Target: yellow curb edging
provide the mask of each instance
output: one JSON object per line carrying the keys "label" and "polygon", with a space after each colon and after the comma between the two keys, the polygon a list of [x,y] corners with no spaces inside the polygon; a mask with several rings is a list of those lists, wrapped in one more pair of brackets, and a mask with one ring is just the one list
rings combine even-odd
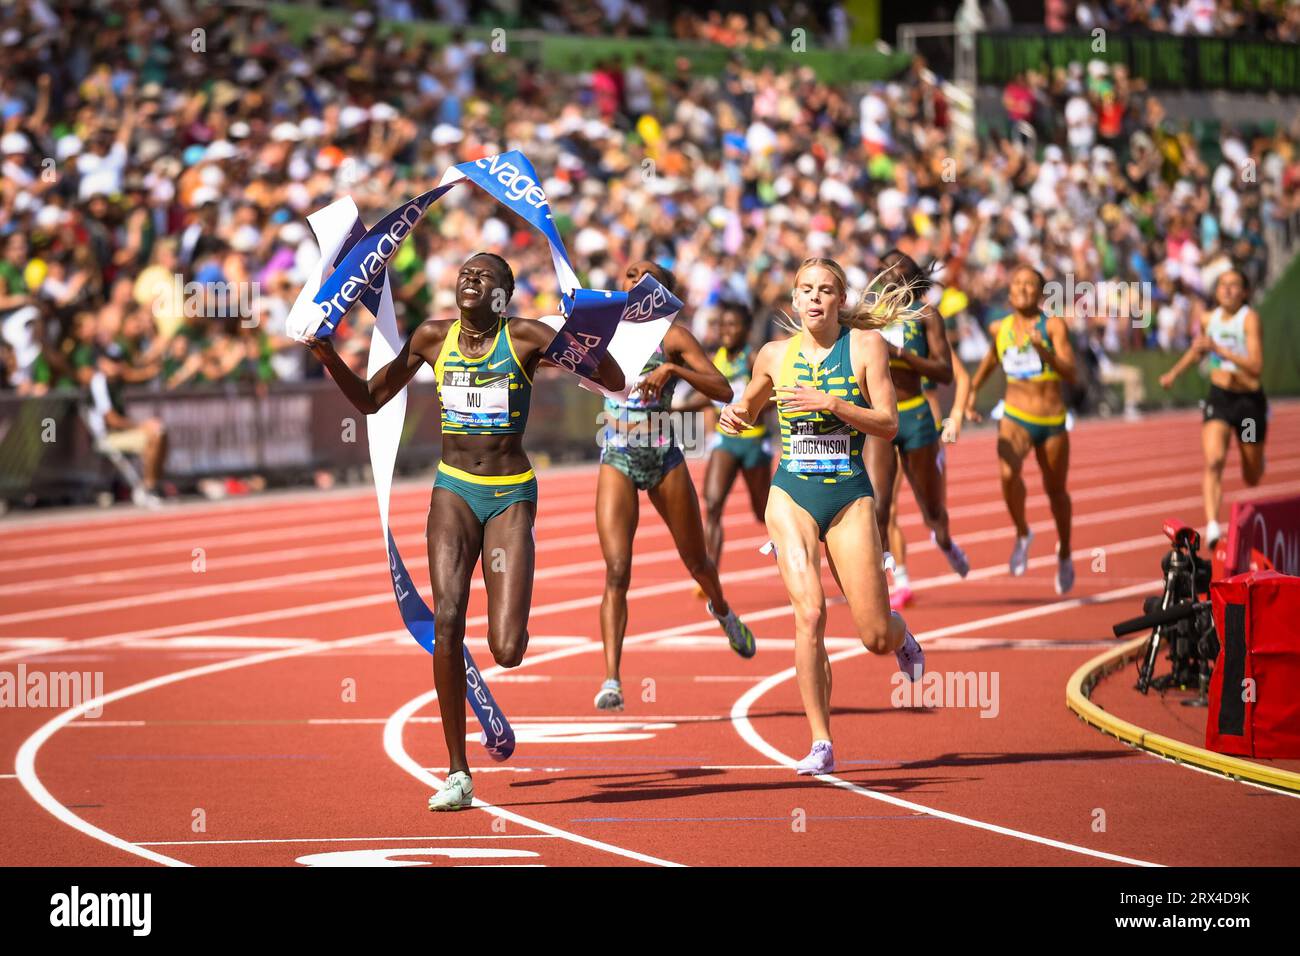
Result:
{"label": "yellow curb edging", "polygon": [[1220,773],[1238,781],[1245,780],[1284,790],[1300,793],[1300,774],[1217,753],[1146,730],[1111,714],[1090,700],[1091,691],[1102,677],[1128,664],[1141,654],[1148,637],[1138,637],[1087,661],[1072,674],[1066,686],[1066,705],[1085,723],[1128,744],[1173,760]]}

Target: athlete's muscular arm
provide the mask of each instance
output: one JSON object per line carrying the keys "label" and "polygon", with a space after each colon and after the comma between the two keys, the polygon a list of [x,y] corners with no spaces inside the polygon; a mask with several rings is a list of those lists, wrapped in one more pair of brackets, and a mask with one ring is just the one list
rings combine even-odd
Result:
{"label": "athlete's muscular arm", "polygon": [[[540,364],[556,365],[544,356],[544,352],[558,333],[547,324],[536,319],[514,318],[508,322],[512,339],[525,348],[519,349],[519,357],[531,379]],[[596,366],[596,381],[611,391],[620,391],[626,386],[621,368],[607,352]]]}
{"label": "athlete's muscular arm", "polygon": [[666,362],[644,377],[639,390],[645,399],[653,400],[672,377],[678,377],[690,384],[696,391],[716,401],[728,401],[732,396],[731,386],[720,371],[716,368],[692,333],[682,325],[675,324],[669,327],[664,339],[664,347],[669,356],[678,359],[672,362]]}
{"label": "athlete's muscular arm", "polygon": [[408,339],[397,356],[367,380],[355,374],[338,355],[330,338],[309,337],[304,343],[322,363],[349,401],[363,414],[373,414],[404,388],[425,361],[433,362],[450,326],[446,321],[425,320]]}
{"label": "athlete's muscular arm", "polygon": [[766,344],[759,350],[753,362],[751,378],[740,400],[723,408],[720,414],[718,423],[724,432],[734,434],[753,426],[772,397],[775,385],[775,372],[782,353],[787,346],[787,341],[774,341]]}
{"label": "athlete's muscular arm", "polygon": [[1243,372],[1253,377],[1259,377],[1262,373],[1263,362],[1262,349],[1262,329],[1258,314],[1252,309],[1247,312],[1244,322],[1244,330],[1248,354],[1242,355],[1231,351],[1206,337],[1206,350],[1215,353],[1225,360],[1233,363]]}
{"label": "athlete's muscular arm", "polygon": [[968,394],[966,400],[964,414],[966,418],[977,422],[983,420],[975,407],[976,398],[979,390],[992,374],[997,365],[998,360],[996,343],[1000,323],[994,323],[989,330],[990,339],[988,350],[982,360],[975,373],[970,379]]}
{"label": "athlete's muscular arm", "polygon": [[850,345],[854,375],[863,393],[870,401],[871,407],[863,408],[847,400],[816,389],[803,386],[777,388],[779,408],[793,412],[824,412],[834,416],[853,428],[866,434],[891,440],[896,436],[898,425],[896,395],[888,366],[888,346],[882,336],[873,330],[854,329]]}
{"label": "athlete's muscular arm", "polygon": [[1049,351],[1036,329],[1031,334],[1031,341],[1044,364],[1052,367],[1068,384],[1075,384],[1077,380],[1077,367],[1067,328],[1063,319],[1053,316],[1047,321],[1047,332],[1052,344],[1053,349]]}
{"label": "athlete's muscular arm", "polygon": [[1160,376],[1159,381],[1163,388],[1169,389],[1180,376],[1190,367],[1199,361],[1204,356],[1206,349],[1198,336],[1170,370]]}
{"label": "athlete's muscular arm", "polygon": [[889,345],[889,356],[898,358],[905,362],[918,373],[939,384],[947,384],[953,381],[953,371],[951,353],[943,325],[942,319],[933,307],[927,305],[921,313],[927,339],[929,355],[925,357],[913,352]]}

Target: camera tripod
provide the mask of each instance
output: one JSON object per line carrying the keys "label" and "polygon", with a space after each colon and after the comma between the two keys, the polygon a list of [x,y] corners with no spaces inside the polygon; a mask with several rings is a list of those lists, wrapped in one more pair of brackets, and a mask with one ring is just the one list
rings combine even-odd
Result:
{"label": "camera tripod", "polygon": [[[1137,689],[1145,695],[1151,686],[1162,692],[1171,687],[1183,689],[1197,688],[1198,696],[1183,705],[1207,707],[1209,680],[1219,648],[1208,593],[1211,570],[1210,563],[1198,556],[1199,533],[1180,523],[1167,521],[1163,529],[1173,545],[1162,560],[1165,590],[1161,596],[1145,599],[1143,616],[1119,623],[1112,628],[1116,637],[1151,628],[1152,632],[1138,666]],[[1166,643],[1172,667],[1170,674],[1159,677],[1154,676],[1161,643]]]}

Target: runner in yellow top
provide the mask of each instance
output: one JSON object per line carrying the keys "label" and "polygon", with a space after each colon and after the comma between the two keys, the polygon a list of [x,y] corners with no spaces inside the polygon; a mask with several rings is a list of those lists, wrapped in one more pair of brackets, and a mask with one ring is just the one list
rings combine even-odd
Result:
{"label": "runner in yellow top", "polygon": [[[718,425],[716,442],[710,453],[704,479],[705,517],[705,536],[711,559],[719,567],[723,542],[722,514],[726,500],[738,475],[743,476],[754,516],[761,523],[764,519],[772,477],[772,457],[767,429],[761,418],[756,424],[736,435],[728,435]],[[731,385],[733,402],[741,397],[751,378],[755,350],[748,344],[752,323],[752,313],[744,304],[728,303],[722,306],[719,325],[721,345],[713,357],[714,364]]]}
{"label": "runner in yellow top", "polygon": [[[538,488],[523,442],[534,373],[555,333],[549,325],[535,319],[509,318],[505,311],[514,289],[514,274],[505,260],[492,253],[479,253],[464,261],[455,289],[458,317],[452,321],[427,319],[418,326],[394,359],[366,379],[356,375],[336,353],[331,339],[310,337],[306,342],[350,402],[362,413],[373,414],[399,393],[426,362],[435,367],[442,414],[442,457],[432,491],[426,532],[430,573],[436,614],[433,670],[450,769],[443,789],[429,799],[430,811],[464,810],[473,803],[473,786],[466,759],[466,673],[462,649],[474,565],[482,563],[488,610],[487,641],[498,666],[518,667],[526,651],[535,559],[533,530]],[[624,388],[623,373],[608,354],[597,367],[602,383],[611,390]],[[485,559],[498,551],[511,557],[502,563]]]}
{"label": "runner in yellow top", "polygon": [[869,308],[847,306],[847,282],[843,269],[830,258],[806,258],[794,278],[793,307],[801,325],[793,338],[767,343],[758,353],[751,381],[740,400],[723,408],[718,424],[733,436],[751,427],[775,392],[782,433],[782,455],[768,503],[765,520],[794,612],[796,674],[813,741],[811,751],[796,768],[800,774],[830,773],[835,766],[829,726],[831,680],[830,663],[825,649],[826,603],[821,581],[821,542],[863,645],[874,654],[895,653],[899,668],[913,681],[921,678],[925,656],[900,615],[890,611],[871,484],[861,457],[867,435],[890,442],[898,430],[897,413],[885,342],[877,332],[900,312],[911,291],[875,300]]}
{"label": "runner in yellow top", "polygon": [[[884,286],[906,284],[913,289],[918,300],[915,316],[899,319],[881,330],[888,345],[890,372],[898,399],[899,430],[892,443],[870,442],[868,448],[868,465],[877,494],[876,511],[881,541],[888,542],[891,519],[895,513],[894,492],[900,461],[924,521],[931,530],[931,539],[954,571],[964,578],[969,571],[969,561],[960,547],[952,540],[949,529],[945,482],[940,463],[940,433],[933,410],[923,391],[924,378],[944,385],[953,380],[953,363],[942,319],[936,310],[922,301],[929,283],[916,261],[895,248],[881,258],[885,269],[880,278]],[[891,608],[900,609],[910,599],[911,592],[902,555],[895,555],[894,590],[891,594]]]}
{"label": "runner in yellow top", "polygon": [[1058,534],[1058,563],[1055,581],[1056,593],[1063,594],[1071,590],[1075,576],[1071,553],[1072,503],[1066,487],[1069,464],[1069,437],[1066,427],[1066,411],[1061,382],[1075,382],[1076,364],[1067,328],[1062,318],[1046,315],[1039,307],[1045,283],[1039,271],[1022,264],[1010,274],[1009,301],[1013,311],[990,328],[994,340],[972,379],[966,414],[973,422],[982,420],[975,408],[976,393],[1000,363],[1006,376],[1006,389],[999,426],[998,450],[1003,495],[1018,534],[1009,563],[1012,576],[1023,575],[1027,569],[1029,548],[1033,536],[1026,519],[1026,490],[1022,474],[1022,462],[1032,448],[1036,455]]}

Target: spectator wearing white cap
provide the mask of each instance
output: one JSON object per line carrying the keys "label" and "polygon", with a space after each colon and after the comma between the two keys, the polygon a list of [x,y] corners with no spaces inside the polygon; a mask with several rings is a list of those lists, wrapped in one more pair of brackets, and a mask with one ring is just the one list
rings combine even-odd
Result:
{"label": "spectator wearing white cap", "polygon": [[1036,208],[1043,210],[1055,209],[1057,205],[1057,186],[1068,177],[1068,168],[1064,161],[1064,154],[1059,146],[1052,144],[1044,149],[1043,159],[1039,166],[1036,178],[1030,190],[1030,198]]}
{"label": "spectator wearing white cap", "polygon": [[1096,136],[1096,115],[1087,98],[1080,93],[1070,97],[1065,106],[1065,117],[1067,125],[1067,138],[1074,158],[1085,158],[1094,144]]}

